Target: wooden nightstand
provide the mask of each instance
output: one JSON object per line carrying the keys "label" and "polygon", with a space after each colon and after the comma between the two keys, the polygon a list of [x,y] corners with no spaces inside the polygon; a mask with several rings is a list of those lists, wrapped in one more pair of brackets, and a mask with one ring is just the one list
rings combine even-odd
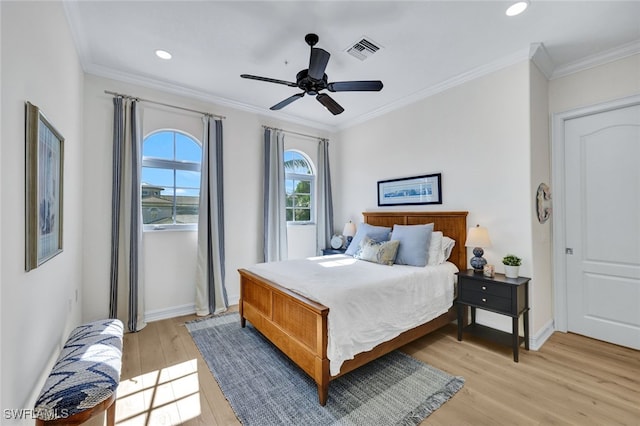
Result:
{"label": "wooden nightstand", "polygon": [[328,255],[339,254],[343,254],[347,251],[346,250],[345,248],[336,249],[330,248],[326,248],[322,250],[322,254],[323,256]]}
{"label": "wooden nightstand", "polygon": [[[458,341],[462,340],[463,331],[468,331],[481,337],[486,337],[508,345],[512,345],[514,362],[518,362],[518,353],[520,345],[524,341],[525,349],[529,350],[529,327],[528,314],[529,310],[528,291],[528,283],[531,279],[526,277],[508,278],[503,274],[496,273],[494,278],[485,277],[482,273],[477,273],[472,269],[458,272],[458,295],[457,299],[458,331]],[[484,326],[476,323],[476,307],[485,310],[512,317],[512,334],[507,333]],[[467,327],[463,326],[464,306],[471,306],[471,322]],[[523,315],[524,338],[519,336],[519,316]]]}

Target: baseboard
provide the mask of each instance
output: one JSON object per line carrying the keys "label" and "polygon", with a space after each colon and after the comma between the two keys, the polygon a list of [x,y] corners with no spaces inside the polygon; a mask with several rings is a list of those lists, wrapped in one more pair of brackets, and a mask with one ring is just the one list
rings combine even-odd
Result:
{"label": "baseboard", "polygon": [[555,332],[554,322],[552,318],[532,337],[530,337],[529,342],[531,350],[539,350],[543,345],[551,336]]}
{"label": "baseboard", "polygon": [[151,322],[185,315],[194,314],[196,310],[195,308],[195,304],[185,304],[187,305],[176,306],[163,309],[156,310],[150,311],[145,312],[145,322]]}
{"label": "baseboard", "polygon": [[[501,315],[490,312],[478,310],[477,317],[477,322],[482,325],[506,332],[511,334],[511,319]],[[553,319],[550,319],[542,328],[537,331],[535,335],[529,337],[529,342],[530,350],[539,350],[543,345],[555,331],[555,327]],[[522,318],[520,322],[522,325]]]}

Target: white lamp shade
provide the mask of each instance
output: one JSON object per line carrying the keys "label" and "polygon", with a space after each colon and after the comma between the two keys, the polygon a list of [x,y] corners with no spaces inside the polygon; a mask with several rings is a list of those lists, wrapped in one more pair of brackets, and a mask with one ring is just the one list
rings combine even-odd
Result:
{"label": "white lamp shade", "polygon": [[350,221],[349,222],[345,224],[342,235],[348,237],[352,237],[354,236],[356,232],[356,228],[355,224]]}
{"label": "white lamp shade", "polygon": [[478,226],[471,228],[469,228],[465,245],[467,247],[478,247],[482,248],[491,247],[491,243],[487,229],[483,227]]}

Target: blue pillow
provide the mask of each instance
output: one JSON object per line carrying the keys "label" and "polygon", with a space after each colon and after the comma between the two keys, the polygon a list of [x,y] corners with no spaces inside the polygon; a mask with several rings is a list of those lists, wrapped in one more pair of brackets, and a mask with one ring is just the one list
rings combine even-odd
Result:
{"label": "blue pillow", "polygon": [[395,263],[399,264],[423,267],[427,265],[429,247],[434,225],[434,223],[423,225],[394,225],[391,240],[399,240],[400,244],[396,258]]}
{"label": "blue pillow", "polygon": [[347,255],[353,256],[358,249],[361,241],[366,236],[376,242],[388,241],[391,228],[387,227],[375,226],[363,223],[362,223],[357,227],[357,231],[345,253]]}

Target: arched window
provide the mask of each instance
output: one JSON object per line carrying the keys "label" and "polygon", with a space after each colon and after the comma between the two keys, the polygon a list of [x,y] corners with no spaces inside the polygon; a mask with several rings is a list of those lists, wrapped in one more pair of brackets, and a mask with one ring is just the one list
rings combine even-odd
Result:
{"label": "arched window", "polygon": [[201,161],[202,155],[202,148],[200,143],[192,137],[182,132],[175,130],[162,130],[150,134],[143,140],[142,159],[142,210],[145,229],[196,229],[198,221]]}
{"label": "arched window", "polygon": [[288,223],[312,223],[315,219],[315,201],[314,197],[315,179],[315,175],[310,161],[302,152],[287,149],[284,153],[285,182],[286,196],[286,218]]}

